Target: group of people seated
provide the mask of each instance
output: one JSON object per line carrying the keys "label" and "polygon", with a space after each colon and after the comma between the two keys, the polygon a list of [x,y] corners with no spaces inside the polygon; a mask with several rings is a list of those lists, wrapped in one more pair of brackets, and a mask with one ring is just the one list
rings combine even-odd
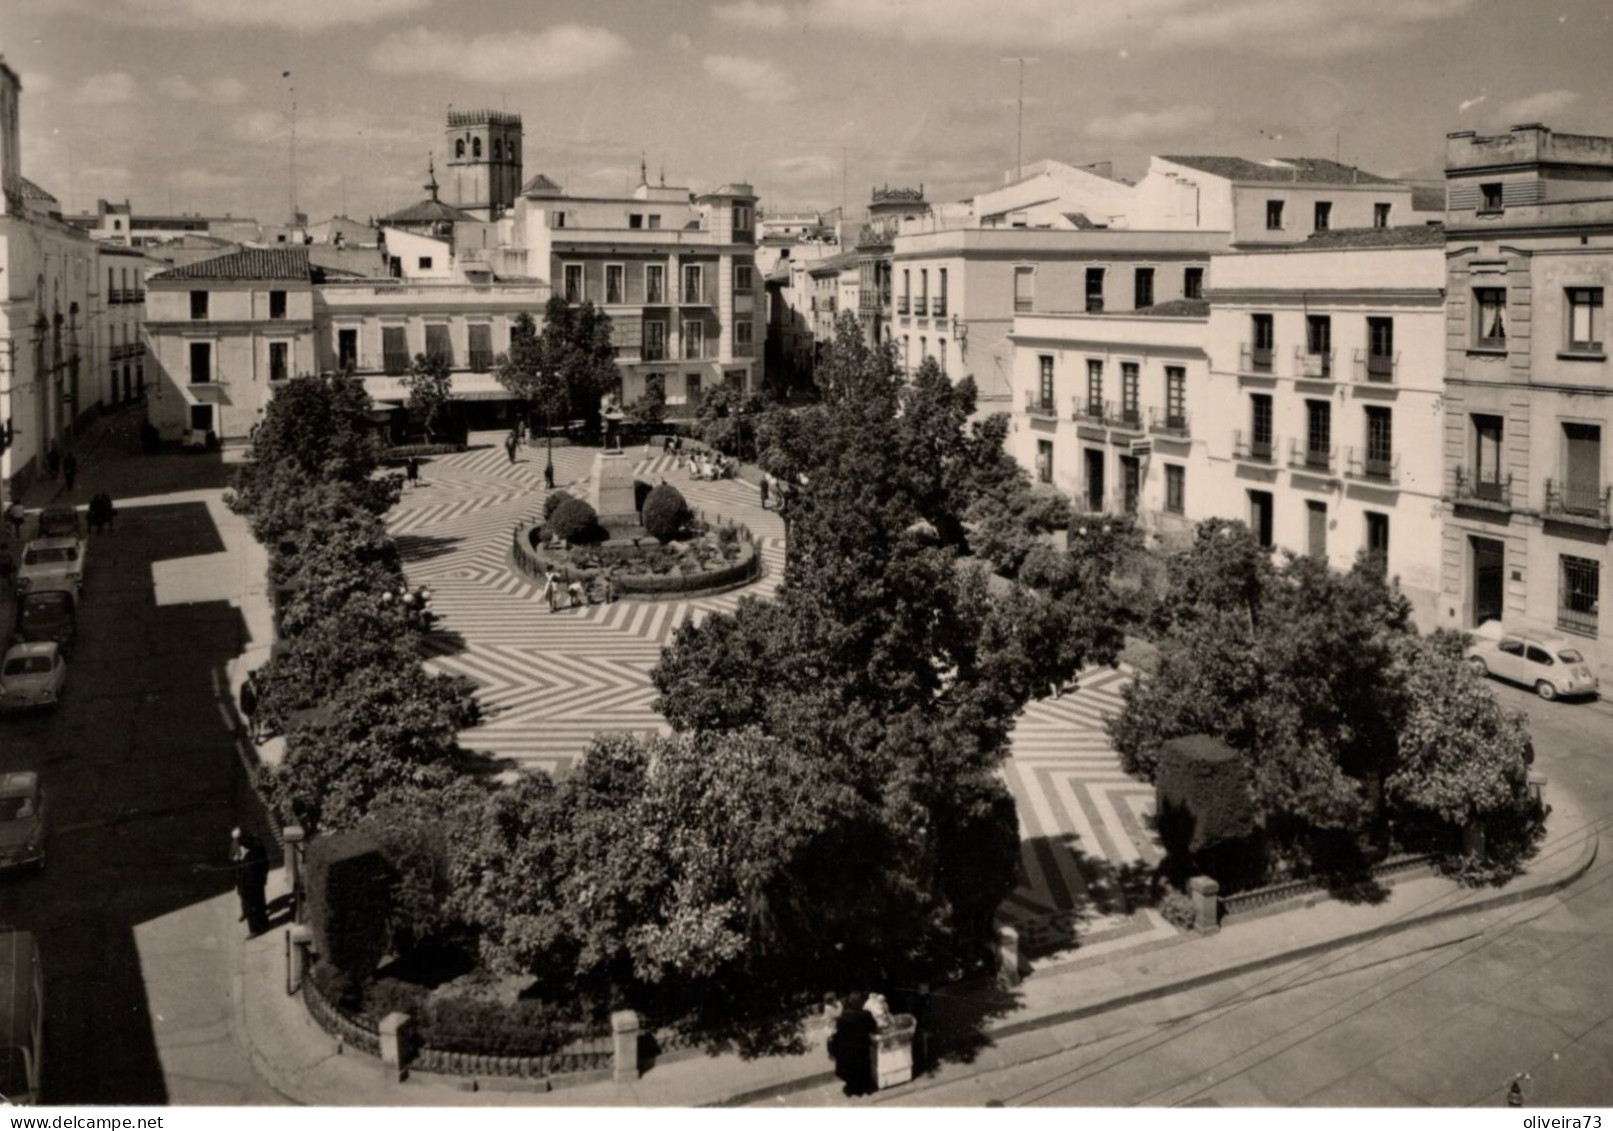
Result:
{"label": "group of people seated", "polygon": [[738,468],[738,461],[733,458],[713,453],[695,453],[690,459],[690,469],[691,477],[696,480],[713,480],[732,478],[736,475]]}

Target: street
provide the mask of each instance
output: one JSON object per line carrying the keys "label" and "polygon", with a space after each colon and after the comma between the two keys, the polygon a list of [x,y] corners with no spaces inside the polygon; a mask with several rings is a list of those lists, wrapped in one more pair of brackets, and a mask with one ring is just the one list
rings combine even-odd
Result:
{"label": "street", "polygon": [[[115,532],[93,536],[86,558],[86,582],[64,700],[54,714],[0,718],[0,771],[34,769],[40,773],[48,811],[48,864],[44,873],[0,879],[0,922],[33,931],[40,940],[46,987],[45,1101],[52,1103],[254,1103],[280,1098],[256,1080],[230,1036],[232,980],[242,937],[227,857],[231,826],[241,822],[267,834],[236,749],[226,664],[240,653],[248,634],[236,596],[261,561],[239,545],[245,527],[230,529],[235,546],[227,548],[220,532],[236,523],[219,501],[227,470],[215,456],[139,456],[130,413],[114,420],[85,462],[72,499],[82,503],[95,491],[111,491],[120,509]],[[38,488],[26,501],[37,507],[44,497]]]}

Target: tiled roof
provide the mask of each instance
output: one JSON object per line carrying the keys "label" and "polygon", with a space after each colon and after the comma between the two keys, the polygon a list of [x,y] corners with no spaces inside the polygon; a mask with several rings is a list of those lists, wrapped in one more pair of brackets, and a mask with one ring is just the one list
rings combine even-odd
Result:
{"label": "tiled roof", "polygon": [[1301,246],[1307,248],[1389,248],[1443,246],[1445,240],[1443,224],[1423,224],[1384,228],[1334,229],[1315,233]]}
{"label": "tiled roof", "polygon": [[1164,156],[1164,160],[1235,181],[1255,181],[1323,184],[1393,184],[1398,183],[1354,167],[1319,158],[1291,157],[1276,158],[1273,165],[1238,157],[1205,155],[1201,156]]}
{"label": "tiled roof", "polygon": [[152,276],[150,281],[199,279],[288,281],[311,282],[313,271],[305,248],[273,248],[269,249],[247,249],[174,268]]}
{"label": "tiled roof", "polygon": [[1204,317],[1209,314],[1210,304],[1207,299],[1176,299],[1159,303],[1133,312],[1143,316],[1174,317]]}
{"label": "tiled roof", "polygon": [[808,273],[813,275],[828,274],[843,271],[855,265],[857,258],[856,253],[841,253],[817,261],[808,268]]}
{"label": "tiled roof", "polygon": [[25,200],[39,200],[54,203],[59,203],[58,199],[52,194],[40,186],[24,177],[19,177],[22,195]]}
{"label": "tiled roof", "polygon": [[475,218],[464,212],[438,200],[424,200],[381,219],[380,223],[394,225],[442,222],[475,222]]}
{"label": "tiled roof", "polygon": [[1431,211],[1444,212],[1446,205],[1446,194],[1444,186],[1414,186],[1412,193],[1412,208],[1416,211]]}
{"label": "tiled roof", "polygon": [[528,180],[521,189],[523,195],[540,195],[558,194],[561,190],[561,186],[542,173],[538,173]]}

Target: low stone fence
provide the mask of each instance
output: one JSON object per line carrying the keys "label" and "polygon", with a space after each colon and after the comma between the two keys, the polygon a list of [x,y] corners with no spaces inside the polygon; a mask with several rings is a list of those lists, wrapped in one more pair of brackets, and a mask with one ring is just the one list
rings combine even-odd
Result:
{"label": "low stone fence", "polygon": [[[737,560],[718,567],[691,574],[612,574],[617,595],[651,597],[717,593],[749,584],[761,576],[762,564],[759,548],[749,527],[736,525],[739,535],[740,556]],[[511,558],[516,569],[535,584],[542,584],[551,565],[565,582],[576,578],[590,584],[605,572],[601,569],[584,569],[548,559],[531,545],[532,534],[542,527],[517,525],[512,532]]]}
{"label": "low stone fence", "polygon": [[315,1022],[344,1046],[351,1047],[374,1056],[380,1056],[380,1038],[378,1028],[364,1020],[347,1015],[334,1003],[329,1001],[318,988],[314,977],[304,977],[301,981],[301,991],[306,1008]]}
{"label": "low stone fence", "polygon": [[[1285,909],[1296,902],[1333,898],[1334,893],[1329,889],[1326,878],[1306,878],[1286,881],[1221,897],[1220,908],[1222,920],[1244,919]],[[1427,854],[1409,854],[1388,858],[1370,868],[1368,882],[1384,882],[1428,874],[1434,870],[1434,856]]]}

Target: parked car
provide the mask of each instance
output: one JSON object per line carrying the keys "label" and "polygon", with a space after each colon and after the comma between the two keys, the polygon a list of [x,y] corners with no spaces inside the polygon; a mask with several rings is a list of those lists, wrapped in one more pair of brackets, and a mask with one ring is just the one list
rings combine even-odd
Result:
{"label": "parked car", "polygon": [[0,774],[0,871],[25,867],[43,868],[45,861],[45,832],[44,799],[36,772],[13,772]]}
{"label": "parked car", "polygon": [[1490,621],[1476,629],[1467,652],[1469,663],[1481,674],[1487,674],[1533,688],[1542,699],[1595,694],[1598,688],[1598,677],[1577,646],[1566,638],[1552,634],[1530,630],[1509,631],[1498,622]]}
{"label": "parked car", "polygon": [[59,701],[65,685],[66,666],[58,645],[54,642],[28,642],[12,645],[6,652],[0,668],[0,709],[20,709],[34,707],[54,707]]}
{"label": "parked car", "polygon": [[58,506],[45,507],[40,513],[38,525],[38,537],[43,538],[70,537],[77,538],[82,536],[80,513],[75,506]]}
{"label": "parked car", "polygon": [[84,561],[87,544],[79,539],[68,537],[36,538],[25,547],[17,578],[19,592],[26,592],[34,589],[71,587],[75,590],[82,585]]}
{"label": "parked car", "polygon": [[36,1105],[40,1102],[43,1037],[43,979],[35,936],[27,932],[0,930],[0,1094],[9,1105]]}
{"label": "parked car", "polygon": [[76,596],[68,589],[40,589],[22,594],[18,604],[17,633],[22,642],[55,641],[65,651],[69,650],[76,634]]}

